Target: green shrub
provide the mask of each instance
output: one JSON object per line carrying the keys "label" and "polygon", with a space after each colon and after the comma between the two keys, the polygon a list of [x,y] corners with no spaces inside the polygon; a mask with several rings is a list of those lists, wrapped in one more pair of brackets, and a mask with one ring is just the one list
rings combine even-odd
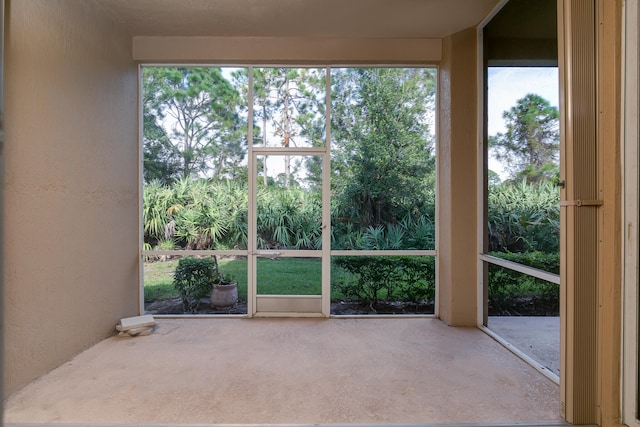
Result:
{"label": "green shrub", "polygon": [[559,229],[560,225],[559,208],[559,190],[552,182],[536,183],[528,183],[524,180],[520,182],[507,182],[489,187],[488,202],[488,223],[489,251],[517,252],[538,251],[556,254],[559,250]]}
{"label": "green shrub", "polygon": [[359,256],[357,257],[337,257],[332,261],[335,267],[343,269],[350,274],[353,280],[342,280],[333,284],[342,294],[345,298],[359,301],[372,306],[382,300],[420,301],[433,299],[435,295],[435,257],[385,256]]}
{"label": "green shrub", "polygon": [[[247,245],[247,185],[242,182],[193,178],[184,178],[169,184],[154,182],[145,184],[143,210],[145,249],[167,249],[168,245],[188,249],[245,249]],[[488,197],[488,227],[489,251],[524,252],[534,250],[556,254],[559,249],[559,189],[549,182],[532,184],[522,181],[517,183],[507,182],[490,186]],[[418,201],[414,201],[393,214],[391,219],[373,224],[348,205],[348,199],[334,194],[331,205],[331,249],[435,249],[435,196],[430,192]],[[318,192],[297,188],[259,187],[257,195],[257,244],[260,249],[278,248],[317,249],[321,248],[321,198]]]}
{"label": "green shrub", "polygon": [[182,299],[183,307],[184,311],[193,313],[197,311],[201,299],[210,295],[214,283],[218,277],[216,260],[212,258],[199,258],[187,257],[179,260],[178,265],[175,271],[173,285],[179,292]]}
{"label": "green shrub", "polygon": [[548,253],[537,251],[523,252],[519,253],[505,252],[499,252],[491,252],[488,254],[505,260],[514,262],[534,268],[546,271],[555,274],[559,274],[560,260],[559,252],[553,253]]}
{"label": "green shrub", "polygon": [[321,232],[321,221],[322,215],[321,194],[318,192],[294,188],[261,187],[257,193],[257,244],[260,249],[288,248],[317,250],[321,248],[322,239]]}
{"label": "green shrub", "polygon": [[400,220],[393,223],[383,224],[361,228],[350,219],[343,218],[340,222],[332,219],[331,239],[332,243],[332,249],[349,250],[422,250],[435,249],[435,223],[431,217],[427,215],[412,216],[408,215]]}
{"label": "green shrub", "polygon": [[[505,313],[514,314],[519,309],[513,306],[526,300],[531,304],[537,304],[541,306],[539,309],[533,310],[544,314],[557,313],[559,306],[559,288],[557,284],[533,277],[505,268],[496,265],[490,264],[488,268],[488,297],[490,309],[494,313]],[[490,255],[549,272],[558,274],[560,258],[558,253],[552,254],[533,251],[520,253],[498,252],[492,252]]]}

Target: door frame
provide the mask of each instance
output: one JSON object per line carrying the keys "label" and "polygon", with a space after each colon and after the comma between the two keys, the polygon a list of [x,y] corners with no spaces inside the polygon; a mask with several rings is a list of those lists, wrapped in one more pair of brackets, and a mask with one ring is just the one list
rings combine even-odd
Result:
{"label": "door frame", "polygon": [[631,427],[640,427],[640,404],[639,400],[640,376],[638,339],[639,323],[639,276],[638,269],[640,265],[639,213],[640,207],[640,151],[638,115],[640,108],[640,101],[638,96],[640,57],[638,44],[639,34],[640,13],[637,0],[627,0],[623,6],[623,14],[622,57],[623,57],[621,90],[622,94],[622,139],[621,162],[623,166],[623,215],[622,222],[625,226],[623,245],[623,338],[622,395],[622,422]]}
{"label": "door frame", "polygon": [[[330,317],[330,264],[331,260],[330,173],[330,115],[331,103],[330,91],[331,85],[330,66],[317,66],[313,68],[325,68],[325,145],[321,147],[265,147],[253,145],[253,127],[254,113],[253,108],[254,70],[255,66],[249,66],[248,95],[248,166],[249,172],[248,193],[248,262],[247,313],[248,317]],[[320,256],[322,265],[321,270],[321,296],[295,295],[259,295],[257,291],[257,258],[271,255],[271,251],[257,249],[257,175],[256,160],[258,155],[278,155],[305,156],[314,155],[322,157],[322,220],[321,224],[322,246],[321,250],[279,250],[273,255],[284,256],[299,255],[303,257],[315,257]]]}

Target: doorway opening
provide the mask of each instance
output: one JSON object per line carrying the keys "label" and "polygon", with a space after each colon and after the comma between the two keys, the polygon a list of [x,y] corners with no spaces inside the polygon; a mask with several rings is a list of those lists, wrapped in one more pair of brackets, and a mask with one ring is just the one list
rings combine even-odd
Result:
{"label": "doorway opening", "polygon": [[480,194],[483,201],[480,218],[481,239],[479,249],[481,312],[479,322],[487,332],[513,349],[523,358],[558,384],[560,373],[560,161],[559,79],[558,68],[557,5],[555,0],[533,2],[526,0],[511,0],[482,29],[483,44],[484,120],[481,187]]}

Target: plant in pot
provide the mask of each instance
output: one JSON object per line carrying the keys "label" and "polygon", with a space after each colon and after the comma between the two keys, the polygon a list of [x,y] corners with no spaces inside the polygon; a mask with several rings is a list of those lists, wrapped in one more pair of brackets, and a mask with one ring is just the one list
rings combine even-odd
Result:
{"label": "plant in pot", "polygon": [[196,313],[200,305],[202,299],[210,296],[211,305],[217,309],[222,309],[229,308],[235,305],[238,299],[237,286],[237,282],[220,273],[217,259],[214,255],[212,258],[198,258],[188,257],[180,259],[175,271],[173,284],[179,292],[181,296],[183,308],[184,312]]}
{"label": "plant in pot", "polygon": [[213,285],[218,278],[217,260],[210,258],[199,258],[187,257],[180,259],[174,273],[173,285],[179,292],[182,300],[183,310],[186,312],[194,313],[198,310],[201,300],[207,297],[211,293]]}
{"label": "plant in pot", "polygon": [[216,281],[214,281],[211,296],[211,306],[217,309],[225,309],[233,307],[236,303],[238,299],[237,281],[230,277],[223,274],[218,273]]}

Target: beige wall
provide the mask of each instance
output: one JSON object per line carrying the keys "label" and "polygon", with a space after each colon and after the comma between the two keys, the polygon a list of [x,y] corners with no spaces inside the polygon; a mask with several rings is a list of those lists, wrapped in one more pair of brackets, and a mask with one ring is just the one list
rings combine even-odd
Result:
{"label": "beige wall", "polygon": [[7,19],[5,92],[4,207],[4,350],[5,397],[111,333],[118,318],[138,314],[138,210],[137,69],[132,60],[131,39],[95,9],[94,2],[54,0],[8,0]]}
{"label": "beige wall", "polygon": [[240,64],[278,63],[311,64],[435,64],[441,59],[442,44],[440,39],[412,38],[408,39],[398,38],[387,39],[333,38],[277,37],[145,37],[138,36],[133,38],[133,51],[134,59],[144,63],[166,63],[170,62]]}
{"label": "beige wall", "polygon": [[477,322],[477,218],[477,111],[477,44],[476,29],[470,28],[443,40],[443,56],[439,71],[439,130],[438,153],[439,164],[438,177],[439,194],[437,219],[439,227],[438,243],[439,317],[451,326],[475,326]]}

